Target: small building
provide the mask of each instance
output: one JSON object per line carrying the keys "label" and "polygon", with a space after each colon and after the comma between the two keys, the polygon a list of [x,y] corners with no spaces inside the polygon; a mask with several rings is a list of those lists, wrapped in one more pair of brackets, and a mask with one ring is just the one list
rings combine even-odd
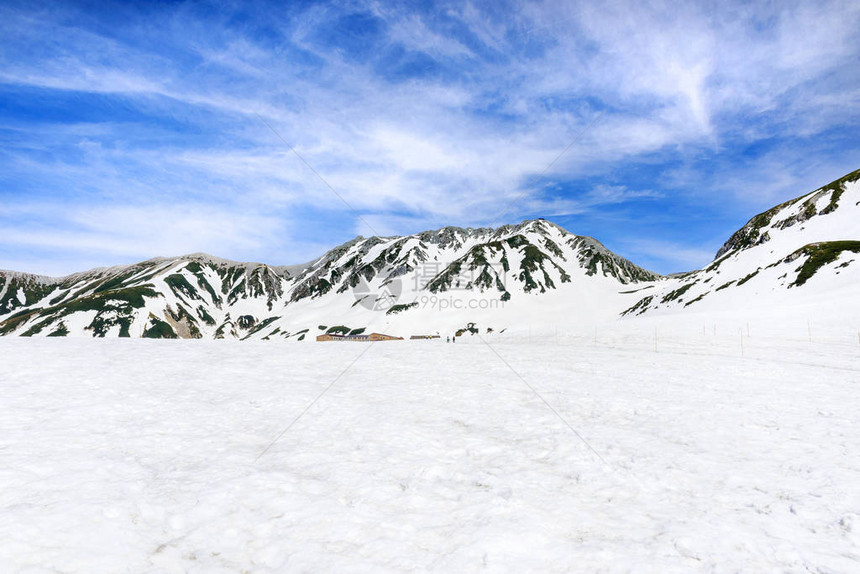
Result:
{"label": "small building", "polygon": [[372,333],[368,336],[370,341],[375,341],[396,340],[402,340],[402,337],[397,337],[384,334],[376,333]]}
{"label": "small building", "polygon": [[357,341],[361,342],[395,340],[402,340],[402,337],[397,337],[389,335],[378,333],[347,335],[328,333],[316,337],[316,341]]}
{"label": "small building", "polygon": [[323,335],[318,335],[316,338],[317,341],[329,341],[338,340],[343,338],[343,335],[335,334],[321,334]]}

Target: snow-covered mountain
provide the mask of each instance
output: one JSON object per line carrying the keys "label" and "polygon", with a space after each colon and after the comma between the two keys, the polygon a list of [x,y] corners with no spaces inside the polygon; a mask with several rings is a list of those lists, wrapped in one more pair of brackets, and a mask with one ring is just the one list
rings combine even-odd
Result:
{"label": "snow-covered mountain", "polygon": [[702,269],[661,280],[642,293],[643,297],[623,313],[628,316],[637,315],[673,314],[680,312],[722,312],[728,310],[762,310],[774,314],[800,313],[802,309],[810,309],[810,313],[824,311],[859,314],[860,305],[860,175],[857,170],[823,187],[758,214],[730,237],[717,253],[714,260]]}
{"label": "snow-covered mountain", "polygon": [[97,269],[57,279],[0,271],[0,334],[61,336],[68,335],[205,338],[303,338],[326,331],[384,330],[401,335],[441,333],[481,326],[502,328],[526,314],[535,317],[557,315],[559,302],[572,314],[613,317],[631,301],[630,293],[619,293],[627,285],[653,281],[660,277],[616,255],[592,238],[574,235],[543,219],[498,228],[466,229],[450,227],[403,237],[358,237],[306,265],[274,267],[262,264],[233,262],[202,254],[148,260],[134,265]]}
{"label": "snow-covered mountain", "polygon": [[541,218],[493,229],[449,227],[402,237],[357,237],[305,265],[279,266],[229,261],[203,254],[153,259],[132,265],[98,269],[59,278],[0,271],[0,335],[186,338],[310,339],[324,332],[350,333],[377,331],[401,336],[500,331],[532,325],[573,327],[644,316],[733,312],[739,309],[764,309],[773,316],[807,309],[807,313],[853,313],[860,320],[860,262],[860,169],[817,190],[761,213],[732,235],[709,265],[700,270],[666,278],[646,270],[611,252],[593,238],[575,235]]}

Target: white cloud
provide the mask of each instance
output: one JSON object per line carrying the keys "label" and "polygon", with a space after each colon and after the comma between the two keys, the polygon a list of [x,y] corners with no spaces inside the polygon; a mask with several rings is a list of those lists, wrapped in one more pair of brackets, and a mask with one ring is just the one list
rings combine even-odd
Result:
{"label": "white cloud", "polygon": [[238,213],[234,210],[196,204],[157,204],[114,206],[94,206],[60,209],[39,204],[27,205],[0,212],[4,219],[13,214],[18,220],[26,215],[27,225],[18,225],[8,222],[0,227],[0,233],[4,238],[4,248],[28,249],[35,248],[56,253],[87,253],[88,257],[109,256],[134,256],[143,259],[158,255],[171,256],[203,251],[227,257],[260,252],[268,243],[280,243],[278,237],[287,234],[286,224],[283,220],[257,212]]}
{"label": "white cloud", "polygon": [[[167,9],[145,37],[101,34],[73,24],[73,10],[32,14],[5,8],[0,28],[15,51],[0,57],[0,82],[21,86],[122,96],[122,103],[157,118],[181,124],[190,142],[168,139],[146,120],[33,126],[34,137],[6,153],[7,167],[44,185],[68,186],[68,202],[103,200],[102,212],[113,221],[109,206],[149,196],[153,205],[184,204],[189,228],[213,249],[237,244],[246,252],[265,245],[281,215],[264,216],[266,209],[339,213],[354,224],[356,217],[254,114],[261,114],[355,210],[387,232],[409,232],[423,225],[487,224],[526,192],[518,207],[539,213],[582,214],[601,206],[645,198],[668,201],[674,192],[694,197],[703,190],[725,192],[734,185],[768,202],[807,176],[785,174],[798,152],[782,148],[744,168],[727,168],[722,186],[703,185],[681,167],[665,169],[672,191],[640,190],[608,183],[578,196],[547,194],[547,182],[582,180],[626,169],[627,164],[667,152],[683,159],[724,151],[726,145],[772,139],[776,127],[810,138],[856,117],[860,108],[857,59],[860,7],[850,1],[776,6],[736,4],[704,7],[697,4],[615,2],[588,4],[548,1],[499,6],[469,2],[445,13],[461,26],[439,27],[423,15],[369,2],[367,7],[388,24],[386,42],[424,53],[449,69],[447,74],[391,81],[369,62],[346,63],[342,53],[321,44],[314,34],[341,14],[337,6],[315,4],[291,19],[280,10],[267,15],[287,46],[306,51],[307,66],[220,18],[187,21],[189,11]],[[159,239],[124,231],[116,251],[188,245],[178,234]],[[89,220],[75,222],[88,230],[70,239],[81,242],[121,232]],[[73,144],[80,155],[73,159],[53,151]],[[572,142],[570,149],[536,182],[536,177]],[[247,212],[251,219],[228,221],[223,214]],[[193,215],[207,210],[217,226]],[[599,122],[575,140],[600,110]],[[228,230],[222,243],[215,235],[219,225]]]}

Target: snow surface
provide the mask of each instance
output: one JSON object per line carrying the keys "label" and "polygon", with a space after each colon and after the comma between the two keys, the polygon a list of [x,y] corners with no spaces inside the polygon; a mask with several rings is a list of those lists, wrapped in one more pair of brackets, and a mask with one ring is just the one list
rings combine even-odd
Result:
{"label": "snow surface", "polygon": [[663,323],[652,334],[638,322],[639,330],[528,335],[531,343],[482,335],[446,342],[318,343],[0,338],[0,569],[4,572],[222,572],[421,571],[851,572],[860,570],[860,339],[747,336],[741,349],[742,332],[672,331]]}

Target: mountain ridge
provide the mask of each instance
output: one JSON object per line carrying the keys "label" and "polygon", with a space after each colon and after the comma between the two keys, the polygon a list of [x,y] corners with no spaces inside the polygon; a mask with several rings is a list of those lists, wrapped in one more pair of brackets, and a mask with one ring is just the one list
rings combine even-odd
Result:
{"label": "mountain ridge", "polygon": [[445,227],[404,236],[358,236],[301,265],[281,265],[235,261],[197,252],[176,257],[155,257],[137,263],[92,269],[56,278],[11,271],[0,271],[0,335],[73,335],[186,338],[272,338],[303,339],[311,333],[332,328],[394,330],[402,335],[414,330],[444,332],[479,323],[487,329],[503,329],[526,320],[606,321],[623,317],[683,312],[688,308],[714,309],[713,300],[731,306],[739,294],[752,299],[799,289],[822,288],[821,275],[853,279],[858,265],[850,266],[860,251],[860,209],[860,169],[819,188],[758,214],[728,238],[710,263],[698,270],[662,277],[610,251],[596,238],[574,234],[551,222],[539,218],[493,228]]}
{"label": "mountain ridge", "polygon": [[[533,293],[545,293],[573,280],[568,268],[578,267],[586,277],[600,274],[622,285],[660,277],[611,252],[597,240],[574,235],[545,220],[527,220],[519,224],[490,228],[463,228],[450,226],[406,236],[355,238],[332,249],[310,263],[290,266],[272,266],[261,263],[236,262],[198,252],[173,258],[157,257],[129,265],[98,268],[57,278],[34,278],[26,274],[0,274],[0,334],[33,335],[56,332],[62,323],[61,333],[82,329],[96,336],[151,336],[180,331],[190,336],[248,336],[260,325],[282,320],[286,308],[313,306],[323,298],[334,307],[345,308],[336,301],[339,296],[352,307],[388,311],[393,304],[398,312],[413,309],[418,295],[465,293],[497,296],[501,303]],[[395,281],[402,283],[408,279],[416,281],[405,301],[383,294]],[[74,314],[85,324],[70,326]],[[292,327],[282,332],[302,331]]]}

